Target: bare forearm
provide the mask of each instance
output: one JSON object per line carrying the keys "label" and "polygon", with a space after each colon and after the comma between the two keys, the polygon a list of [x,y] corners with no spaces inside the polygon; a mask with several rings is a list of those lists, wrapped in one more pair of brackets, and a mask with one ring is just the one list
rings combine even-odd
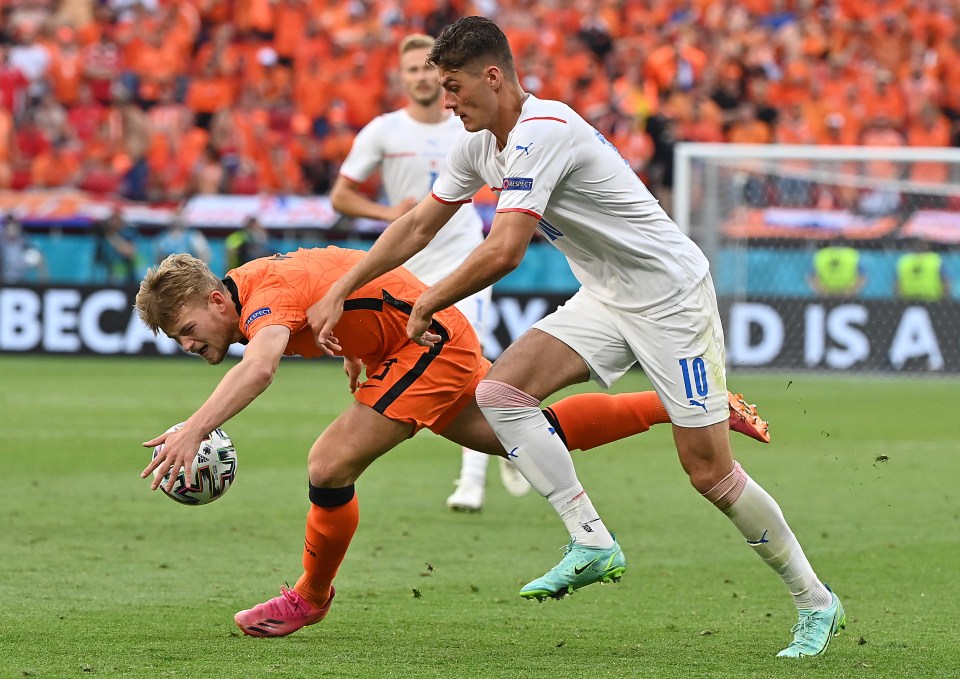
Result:
{"label": "bare forearm", "polygon": [[187,420],[186,427],[205,434],[218,427],[241,411],[266,389],[272,382],[274,370],[260,361],[248,362],[242,361],[228,371],[214,391],[202,406]]}
{"label": "bare forearm", "polygon": [[377,277],[402,265],[411,257],[422,250],[432,239],[434,232],[418,228],[413,218],[412,213],[408,213],[393,223],[384,231],[361,261],[338,281],[331,289],[343,298],[358,288]]}
{"label": "bare forearm", "polygon": [[485,243],[479,247],[453,272],[426,291],[421,297],[419,303],[424,310],[432,314],[448,307],[494,284],[516,268],[518,263],[515,257],[499,248]]}
{"label": "bare forearm", "polygon": [[490,286],[518,267],[524,256],[537,224],[538,219],[524,213],[510,212],[496,215],[489,235],[454,272],[429,289],[418,301],[418,306],[424,311],[432,314]]}
{"label": "bare forearm", "polygon": [[393,215],[390,207],[371,200],[357,191],[350,188],[335,186],[331,196],[331,201],[334,208],[339,213],[349,217],[356,217],[392,221]]}

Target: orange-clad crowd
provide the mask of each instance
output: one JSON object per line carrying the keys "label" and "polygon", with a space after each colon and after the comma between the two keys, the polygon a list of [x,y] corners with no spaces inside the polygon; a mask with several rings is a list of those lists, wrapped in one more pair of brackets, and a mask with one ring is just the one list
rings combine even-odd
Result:
{"label": "orange-clad crowd", "polygon": [[952,0],[474,0],[0,0],[0,188],[70,187],[137,200],[176,201],[197,193],[326,193],[359,128],[378,114],[404,105],[396,74],[398,40],[410,32],[434,33],[463,14],[483,14],[497,20],[510,39],[524,88],[538,96],[569,102],[612,142],[654,190],[669,190],[675,141],[951,146],[960,142],[960,4]]}

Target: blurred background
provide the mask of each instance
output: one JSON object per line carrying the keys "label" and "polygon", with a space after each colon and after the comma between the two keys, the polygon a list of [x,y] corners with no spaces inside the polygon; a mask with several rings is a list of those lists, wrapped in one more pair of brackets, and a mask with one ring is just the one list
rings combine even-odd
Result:
{"label": "blurred background", "polygon": [[[403,107],[407,99],[397,76],[399,40],[410,33],[436,34],[459,16],[478,13],[495,19],[509,37],[525,91],[568,103],[613,143],[666,209],[710,256],[725,318],[731,364],[755,367],[960,373],[960,149],[960,6],[951,0],[489,0],[483,1],[393,0],[0,0],[0,212],[3,216],[0,301],[0,352],[175,353],[170,344],[143,336],[129,312],[131,291],[147,268],[170,252],[188,251],[208,261],[216,273],[263,253],[331,243],[367,248],[385,224],[338,216],[327,196],[358,130],[379,114]],[[484,341],[490,357],[579,287],[561,255],[545,242],[534,242],[522,266],[498,285],[495,326]],[[495,196],[486,190],[475,199],[488,226],[495,209]],[[376,176],[362,186],[371,198],[380,192]]]}

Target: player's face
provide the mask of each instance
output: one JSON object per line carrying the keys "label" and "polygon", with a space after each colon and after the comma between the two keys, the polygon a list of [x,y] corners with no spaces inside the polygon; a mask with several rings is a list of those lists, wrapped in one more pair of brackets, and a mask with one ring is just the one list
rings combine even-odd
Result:
{"label": "player's face", "polygon": [[212,299],[205,304],[191,304],[183,308],[167,335],[179,342],[184,350],[198,355],[211,365],[217,365],[223,360],[231,343],[236,341],[235,335],[238,331],[234,323],[223,312],[220,300]]}
{"label": "player's face", "polygon": [[401,82],[410,100],[424,107],[432,105],[439,99],[441,92],[438,79],[437,69],[433,66],[427,64],[426,60],[430,50],[425,48],[407,50],[401,57]]}
{"label": "player's face", "polygon": [[497,99],[495,91],[490,85],[490,79],[483,74],[467,70],[439,70],[440,84],[443,89],[443,99],[444,107],[453,111],[454,115],[460,118],[466,130],[472,132],[489,129],[494,125],[497,108]]}

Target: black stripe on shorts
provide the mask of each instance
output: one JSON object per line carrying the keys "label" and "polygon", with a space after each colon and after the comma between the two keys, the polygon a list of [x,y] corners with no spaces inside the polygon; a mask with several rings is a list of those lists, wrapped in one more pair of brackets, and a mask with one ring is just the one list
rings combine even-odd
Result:
{"label": "black stripe on shorts", "polygon": [[[437,343],[421,356],[410,370],[394,383],[392,387],[374,404],[373,409],[381,414],[409,387],[422,375],[442,349],[443,345],[450,340],[448,330],[434,319],[429,328],[431,332],[441,337],[441,341]],[[358,298],[346,300],[344,304],[344,311],[363,310],[382,311],[384,304],[388,304],[409,317],[414,307],[408,302],[397,299],[382,289],[382,299],[370,298]]]}

